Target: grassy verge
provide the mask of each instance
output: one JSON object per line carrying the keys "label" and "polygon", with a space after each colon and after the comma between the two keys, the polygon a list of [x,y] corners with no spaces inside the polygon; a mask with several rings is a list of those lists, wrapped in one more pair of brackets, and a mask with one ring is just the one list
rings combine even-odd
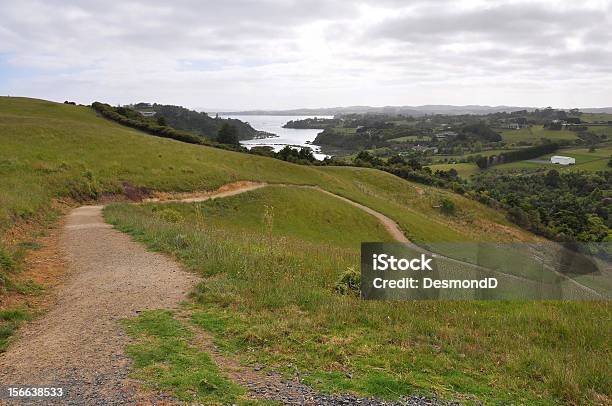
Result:
{"label": "grassy verge", "polygon": [[29,313],[25,310],[21,309],[13,309],[11,310],[0,310],[0,353],[4,351],[8,345],[8,341],[11,336],[22,322],[29,319],[30,317]]}
{"label": "grassy verge", "polygon": [[[358,266],[359,252],[353,244],[342,245],[343,239],[331,235],[319,213],[301,209],[301,200],[291,193],[270,195],[262,189],[249,197],[234,197],[225,202],[207,202],[196,205],[113,205],[104,210],[109,221],[155,250],[170,253],[207,279],[195,290],[192,318],[194,324],[211,332],[222,349],[244,361],[282,368],[290,362],[300,370],[305,381],[321,390],[332,392],[354,392],[391,399],[416,392],[471,402],[477,399],[489,404],[593,404],[609,402],[611,398],[612,374],[609,363],[612,349],[610,306],[606,303],[520,302],[364,302],[351,295],[339,295],[335,289],[344,272]],[[267,205],[296,213],[312,222],[312,230],[305,231],[294,216],[273,216],[272,230],[267,226],[265,209],[259,213],[262,220],[256,221],[257,212]],[[353,227],[354,219],[335,230],[357,240],[377,239],[376,230]],[[179,214],[161,214],[168,209]]]}
{"label": "grassy verge", "polygon": [[211,405],[225,405],[229,404],[252,405],[265,404],[245,399],[246,390],[229,380],[206,353],[199,350],[189,342],[193,335],[187,327],[173,317],[171,312],[161,310],[144,312],[136,318],[124,321],[125,328],[135,342],[127,348],[128,355],[134,360],[135,376],[144,381],[146,386],[152,389],[172,394],[176,399],[186,402],[195,402]]}
{"label": "grassy verge", "polygon": [[180,321],[174,319],[171,313],[166,311],[151,311],[145,312],[135,319],[124,322],[127,331],[137,342],[128,346],[127,353],[134,359],[134,366],[137,371],[135,375],[157,390],[171,391],[181,401],[192,401],[197,400],[209,403],[219,403],[224,404],[233,403],[244,391],[223,377],[208,355],[197,350],[189,344],[190,332]]}

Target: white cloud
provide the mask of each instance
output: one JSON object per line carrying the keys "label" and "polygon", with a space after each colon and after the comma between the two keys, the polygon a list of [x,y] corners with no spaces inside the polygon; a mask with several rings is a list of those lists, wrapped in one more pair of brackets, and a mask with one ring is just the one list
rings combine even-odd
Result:
{"label": "white cloud", "polygon": [[135,0],[118,2],[46,1],[0,2],[0,92],[61,100],[69,99],[87,103],[96,100],[125,103],[143,100],[187,105],[233,108],[279,108],[366,104],[370,105],[409,104],[494,104],[576,106],[612,105],[612,33],[612,1],[563,2],[559,1],[396,1],[287,0],[183,1]]}

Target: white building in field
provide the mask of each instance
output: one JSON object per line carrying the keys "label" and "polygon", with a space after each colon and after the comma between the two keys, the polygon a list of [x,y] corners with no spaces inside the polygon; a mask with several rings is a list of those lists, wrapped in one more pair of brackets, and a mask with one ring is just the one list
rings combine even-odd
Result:
{"label": "white building in field", "polygon": [[551,163],[553,164],[568,165],[572,165],[576,163],[575,158],[571,157],[563,156],[552,156],[551,159]]}
{"label": "white building in field", "polygon": [[144,117],[152,117],[156,115],[156,112],[154,111],[137,111]]}

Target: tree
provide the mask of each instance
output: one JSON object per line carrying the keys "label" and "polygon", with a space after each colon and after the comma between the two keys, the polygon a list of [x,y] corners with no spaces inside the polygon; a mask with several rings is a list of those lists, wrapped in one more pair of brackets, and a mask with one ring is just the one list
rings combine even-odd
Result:
{"label": "tree", "polygon": [[308,161],[312,162],[316,160],[313,153],[311,149],[307,147],[304,147],[299,149],[298,153],[298,157],[299,159]]}
{"label": "tree", "polygon": [[488,158],[484,156],[478,156],[475,161],[477,165],[480,169],[486,169],[488,166]]}
{"label": "tree", "polygon": [[157,120],[157,124],[161,126],[167,126],[167,124],[166,119],[162,116],[158,116],[156,122]]}
{"label": "tree", "polygon": [[446,214],[451,215],[455,213],[456,208],[455,203],[451,200],[447,198],[443,198],[441,201],[441,211]]}
{"label": "tree", "polygon": [[356,162],[360,161],[369,163],[373,166],[378,166],[383,164],[382,160],[367,151],[360,151],[357,155],[355,159]]}
{"label": "tree", "polygon": [[228,123],[224,123],[220,129],[219,129],[217,137],[217,141],[222,144],[233,145],[238,146],[239,144],[238,132],[236,127]]}
{"label": "tree", "polygon": [[560,182],[560,175],[558,171],[553,169],[553,170],[548,171],[545,177],[545,183],[547,186],[554,187],[558,187]]}
{"label": "tree", "polygon": [[399,155],[394,155],[387,160],[388,164],[393,165],[403,165],[406,163],[404,159]]}

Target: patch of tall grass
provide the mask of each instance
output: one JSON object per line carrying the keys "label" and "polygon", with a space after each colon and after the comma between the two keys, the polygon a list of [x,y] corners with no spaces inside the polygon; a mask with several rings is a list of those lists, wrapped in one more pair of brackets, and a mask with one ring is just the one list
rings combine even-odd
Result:
{"label": "patch of tall grass", "polygon": [[[334,246],[321,232],[320,243],[304,240],[300,233],[272,236],[262,226],[239,229],[231,226],[241,220],[240,211],[233,217],[226,211],[225,222],[218,218],[209,222],[199,209],[181,209],[182,221],[168,221],[154,214],[154,205],[114,205],[104,209],[108,221],[155,250],[172,254],[188,267],[206,278],[193,292],[193,323],[214,333],[220,347],[247,362],[283,367],[290,363],[299,369],[304,380],[318,389],[333,392],[351,391],[391,399],[416,392],[469,402],[532,404],[588,404],[612,397],[612,371],[609,362],[612,342],[610,308],[608,303],[435,301],[389,302],[365,301],[337,292],[336,286],[349,268],[359,266],[359,252],[355,248]],[[284,202],[299,207],[299,201]],[[337,232],[352,233],[349,228]]]}

